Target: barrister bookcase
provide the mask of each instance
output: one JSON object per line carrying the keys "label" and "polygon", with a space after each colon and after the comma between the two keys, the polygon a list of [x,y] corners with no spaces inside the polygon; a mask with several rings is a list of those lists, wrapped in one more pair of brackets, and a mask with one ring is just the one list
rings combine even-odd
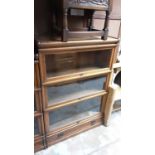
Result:
{"label": "barrister bookcase", "polygon": [[34,65],[34,151],[38,151],[41,150],[45,148],[45,138],[44,127],[44,123],[42,109],[42,103],[41,90],[40,79],[40,75],[39,62],[37,58],[35,56]]}
{"label": "barrister bookcase", "polygon": [[[40,69],[41,87],[37,92],[42,95],[42,109],[43,113],[39,115],[39,118],[42,118],[42,114],[44,119],[43,118],[43,123],[45,127],[45,136],[41,136],[38,138],[44,139],[41,137],[44,137],[46,142],[46,147],[47,147],[75,135],[102,124],[106,125],[108,120],[105,116],[105,111],[111,110],[107,108],[106,101],[108,93],[108,89],[110,81],[116,48],[118,43],[118,39],[109,38],[105,41],[100,39],[93,40],[75,41],[62,42],[60,41],[51,41],[45,38],[38,41],[39,61],[38,61]],[[42,142],[41,140],[38,146],[43,147]],[[40,132],[43,134],[43,130]]]}

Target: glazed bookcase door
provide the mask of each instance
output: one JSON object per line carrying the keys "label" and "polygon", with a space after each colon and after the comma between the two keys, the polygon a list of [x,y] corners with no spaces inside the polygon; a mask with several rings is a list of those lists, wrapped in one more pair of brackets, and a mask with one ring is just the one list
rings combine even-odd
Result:
{"label": "glazed bookcase door", "polygon": [[[69,73],[71,73],[79,71],[85,71],[94,69],[98,69],[105,68],[109,67],[109,64],[108,64],[110,56],[109,51],[105,51],[103,52],[99,51],[95,51],[93,52],[85,52],[77,53],[71,54],[73,53],[67,54],[57,54],[47,55],[45,59],[46,63],[46,68],[47,78],[52,77],[53,77]],[[107,56],[108,54],[108,58]]]}
{"label": "glazed bookcase door", "polygon": [[105,89],[105,85],[107,78],[107,76],[98,76],[100,77],[95,77],[87,79],[83,79],[63,84],[58,84],[50,86],[47,86],[45,89],[45,93],[47,96],[47,98],[45,98],[46,102],[47,103],[45,108],[52,107],[63,106],[63,105],[75,103],[79,101],[80,100],[84,100],[91,97],[98,96],[105,93],[107,91],[103,90]]}
{"label": "glazed bookcase door", "polygon": [[71,76],[76,78],[87,77],[93,74],[96,75],[105,73],[110,72],[110,66],[111,58],[113,53],[113,49],[105,49],[101,50],[88,51],[78,52],[67,52],[69,53],[59,52],[43,53],[40,55],[40,59],[42,78],[43,81],[54,81],[58,82],[58,80],[62,81],[67,79],[71,78]]}
{"label": "glazed bookcase door", "polygon": [[46,125],[47,128],[46,129],[48,133],[53,131],[57,129],[61,129],[61,128],[75,124],[80,124],[80,122],[85,120],[86,119],[91,118],[97,115],[99,115],[101,114],[101,110],[102,96],[98,96],[87,100],[81,101],[75,104],[73,104],[56,109],[53,109],[53,110],[46,113],[46,117],[48,117],[48,121]]}

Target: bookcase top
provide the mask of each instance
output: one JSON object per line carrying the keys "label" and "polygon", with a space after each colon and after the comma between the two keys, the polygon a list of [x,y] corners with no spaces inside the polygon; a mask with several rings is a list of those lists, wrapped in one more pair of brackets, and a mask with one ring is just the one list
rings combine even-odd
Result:
{"label": "bookcase top", "polygon": [[119,39],[110,37],[109,36],[107,40],[102,40],[99,38],[87,40],[74,40],[65,42],[59,41],[53,41],[45,39],[42,38],[42,39],[38,41],[38,48],[43,49],[41,48],[46,48],[59,47],[74,46],[90,45],[101,44],[117,44],[119,41]]}

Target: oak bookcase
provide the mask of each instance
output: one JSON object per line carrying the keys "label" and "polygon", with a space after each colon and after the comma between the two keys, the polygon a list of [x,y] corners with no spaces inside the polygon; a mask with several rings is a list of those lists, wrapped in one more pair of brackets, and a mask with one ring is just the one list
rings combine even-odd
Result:
{"label": "oak bookcase", "polygon": [[38,95],[37,99],[40,99],[39,106],[40,107],[35,114],[36,117],[40,123],[40,135],[35,137],[35,147],[41,149],[47,147],[75,135],[92,128],[102,124],[107,125],[107,117],[105,117],[106,111],[111,110],[107,108],[106,101],[108,93],[108,89],[112,73],[112,68],[117,45],[119,40],[113,38],[109,38],[105,41],[100,39],[80,41],[70,41],[66,42],[56,41],[48,41],[45,39],[39,41],[38,44],[39,57],[38,61],[35,61],[35,65],[36,75],[40,75],[40,79],[39,85],[36,84],[35,94]]}

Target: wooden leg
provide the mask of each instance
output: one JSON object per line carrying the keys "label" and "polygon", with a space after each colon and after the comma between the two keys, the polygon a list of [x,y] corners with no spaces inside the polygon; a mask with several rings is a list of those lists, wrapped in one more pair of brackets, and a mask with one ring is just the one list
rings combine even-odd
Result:
{"label": "wooden leg", "polygon": [[68,30],[69,32],[68,27],[68,17],[67,19],[68,14],[68,10],[69,9],[65,8],[63,14],[64,14],[63,23],[63,28],[62,41],[66,42],[68,39]]}
{"label": "wooden leg", "polygon": [[87,20],[86,24],[86,28],[87,27],[89,32],[90,31],[93,29],[93,18],[94,10],[84,10],[85,17],[84,15],[86,22]]}
{"label": "wooden leg", "polygon": [[93,18],[94,10],[90,12],[89,17],[89,30],[90,32],[93,28]]}
{"label": "wooden leg", "polygon": [[106,15],[104,28],[103,31],[104,31],[104,35],[102,37],[103,40],[107,40],[108,36],[108,33],[109,29],[108,30],[109,22],[109,11],[106,11]]}
{"label": "wooden leg", "polygon": [[68,30],[64,29],[63,32],[62,40],[63,42],[67,42],[68,40]]}

